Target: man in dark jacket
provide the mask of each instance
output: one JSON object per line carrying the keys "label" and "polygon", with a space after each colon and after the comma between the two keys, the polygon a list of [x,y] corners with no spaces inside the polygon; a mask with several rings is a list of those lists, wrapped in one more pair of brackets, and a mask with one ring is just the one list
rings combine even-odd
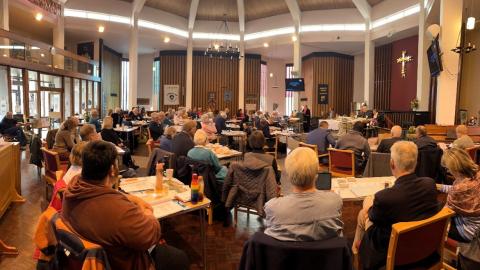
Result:
{"label": "man in dark jacket", "polygon": [[427,132],[425,126],[421,125],[416,128],[416,132],[417,140],[416,138],[415,143],[417,146],[419,151],[426,150],[432,150],[438,148],[437,142],[431,137],[427,135]]}
{"label": "man in dark jacket", "polygon": [[390,150],[394,143],[395,143],[402,140],[401,135],[402,137],[402,130],[400,126],[397,125],[392,127],[391,132],[392,137],[387,139],[383,139],[380,143],[377,149],[377,152],[380,153],[390,153]]}
{"label": "man in dark jacket", "polygon": [[362,172],[367,162],[371,152],[370,147],[367,140],[363,136],[364,124],[358,120],[354,125],[352,130],[351,130],[346,134],[339,138],[336,144],[335,148],[342,150],[352,150],[355,155],[355,160],[356,172]]}
{"label": "man in dark jacket", "polygon": [[[336,142],[328,128],[329,126],[328,122],[324,121],[321,121],[318,128],[308,133],[307,138],[307,143],[310,144],[317,145],[318,152],[319,156],[321,154],[325,154],[327,153],[327,149],[330,145],[333,147],[335,147]],[[321,163],[326,164],[328,163],[328,157],[324,157],[326,158],[322,158]]]}
{"label": "man in dark jacket", "polygon": [[156,141],[162,136],[164,132],[163,125],[163,121],[165,116],[163,112],[158,112],[160,113],[152,113],[151,118],[152,116],[152,120],[149,125],[150,134],[153,140]]}
{"label": "man in dark jacket", "polygon": [[0,123],[0,134],[2,134],[14,137],[19,141],[22,147],[26,145],[26,139],[25,135],[23,131],[20,127],[16,119],[13,118],[13,113],[11,112],[7,112],[6,116],[4,117]]}
{"label": "man in dark jacket", "polygon": [[441,207],[437,201],[437,194],[435,182],[433,179],[426,177],[417,177],[414,172],[416,167],[418,151],[416,146],[413,142],[402,141],[394,144],[391,149],[391,157],[390,166],[393,174],[396,179],[395,184],[390,188],[385,189],[376,193],[372,201],[371,197],[366,198],[363,209],[359,212],[358,219],[357,229],[352,249],[358,249],[359,253],[364,269],[377,269],[385,265],[392,225],[399,222],[403,222],[416,221],[428,218],[434,215],[439,211]]}
{"label": "man in dark jacket", "polygon": [[183,126],[183,130],[179,133],[173,138],[173,153],[175,154],[176,158],[183,156],[187,156],[188,151],[194,147],[193,137],[196,131],[196,121],[191,120],[187,120],[184,124]]}
{"label": "man in dark jacket", "polygon": [[226,117],[227,117],[226,113],[222,111],[216,116],[214,120],[216,129],[218,134],[221,134],[223,130],[225,130],[227,129],[226,122]]}

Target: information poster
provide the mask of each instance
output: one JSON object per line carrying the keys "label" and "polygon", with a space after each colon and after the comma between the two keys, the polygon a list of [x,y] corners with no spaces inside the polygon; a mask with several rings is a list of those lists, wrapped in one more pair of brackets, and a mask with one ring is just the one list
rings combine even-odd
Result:
{"label": "information poster", "polygon": [[328,104],[328,84],[318,84],[318,104]]}
{"label": "information poster", "polygon": [[164,105],[179,105],[179,85],[164,85]]}

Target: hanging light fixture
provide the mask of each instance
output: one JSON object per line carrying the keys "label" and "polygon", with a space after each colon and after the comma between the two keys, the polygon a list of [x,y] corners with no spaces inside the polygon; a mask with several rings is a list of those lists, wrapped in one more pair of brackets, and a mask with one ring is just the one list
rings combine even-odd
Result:
{"label": "hanging light fixture", "polygon": [[476,18],[472,16],[473,5],[473,1],[472,0],[470,7],[470,17],[468,17],[465,27],[464,35],[462,36],[461,37],[462,30],[460,30],[459,35],[458,35],[456,44],[459,44],[454,48],[450,50],[452,51],[459,54],[468,54],[476,50],[476,46],[470,42],[466,42],[467,36],[467,30],[473,30],[475,27]]}
{"label": "hanging light fixture", "polygon": [[232,60],[236,57],[238,59],[242,57],[240,53],[239,45],[231,40],[227,40],[226,37],[230,35],[227,19],[227,15],[224,13],[224,19],[221,23],[218,29],[217,33],[223,33],[223,35],[217,35],[225,37],[222,39],[216,39],[212,40],[207,48],[204,53],[205,56],[209,56],[211,58],[215,57],[222,58],[228,58]]}

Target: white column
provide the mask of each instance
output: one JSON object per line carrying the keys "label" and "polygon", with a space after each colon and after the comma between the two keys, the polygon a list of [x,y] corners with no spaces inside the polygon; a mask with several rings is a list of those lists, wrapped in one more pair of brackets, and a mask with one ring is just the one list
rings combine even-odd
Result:
{"label": "white column", "polygon": [[245,64],[245,49],[244,34],[243,31],[240,35],[240,40],[239,47],[240,51],[239,68],[239,87],[238,104],[238,108],[242,108],[244,111],[245,105],[245,90],[244,86]]}
{"label": "white column", "polygon": [[0,18],[0,27],[5,30],[9,31],[9,4],[8,6],[9,0],[0,0],[0,6],[2,10],[1,9]]}
{"label": "white column", "polygon": [[364,101],[367,103],[368,107],[373,109],[374,105],[374,63],[375,47],[374,43],[371,39],[370,22],[367,20],[366,25],[364,51],[364,93]]}
{"label": "white column", "polygon": [[440,24],[441,28],[440,35],[440,47],[443,52],[442,58],[443,70],[438,79],[437,97],[436,106],[436,120],[437,124],[446,125],[453,125],[455,121],[456,104],[458,75],[459,71],[459,54],[451,51],[451,49],[457,47],[457,38],[462,27],[462,13],[463,5],[462,1],[452,0],[442,0],[440,4]]}
{"label": "white column", "polygon": [[[300,26],[298,25],[296,26],[295,27],[295,32],[294,34],[296,38],[293,42],[293,70],[296,74],[295,77],[301,77],[302,61],[301,50],[301,46],[299,30]],[[293,103],[294,107],[293,109],[298,111],[300,106],[299,92],[294,92],[293,95]]]}
{"label": "white column", "polygon": [[193,94],[193,85],[192,81],[193,75],[193,40],[192,36],[193,30],[189,30],[189,35],[187,43],[187,47],[186,68],[186,102],[185,106],[188,108],[192,108],[193,106],[192,98]]}
{"label": "white column", "polygon": [[424,55],[426,54],[424,41],[425,39],[425,23],[426,11],[424,7],[424,0],[419,0],[420,11],[419,14],[419,22],[418,43],[417,66],[417,98],[419,101],[419,108],[421,111],[428,110],[428,86],[424,87],[424,68],[426,63],[424,63],[425,59]]}
{"label": "white column", "polygon": [[[64,49],[65,45],[65,39],[64,18],[64,6],[62,5],[60,14],[58,15],[57,19],[57,23],[54,25],[53,30],[53,46],[62,49]],[[63,55],[57,54],[53,56],[53,63],[55,68],[63,69],[64,67],[64,59]]]}
{"label": "white column", "polygon": [[137,89],[138,67],[138,13],[133,13],[131,24],[130,38],[129,55],[129,73],[128,104],[128,108],[126,109],[130,109],[135,106],[136,106],[137,102]]}

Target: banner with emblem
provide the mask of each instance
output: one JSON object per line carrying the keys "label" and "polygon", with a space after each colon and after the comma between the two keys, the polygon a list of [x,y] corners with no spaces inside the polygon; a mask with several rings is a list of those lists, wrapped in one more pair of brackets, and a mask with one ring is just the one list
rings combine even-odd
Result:
{"label": "banner with emblem", "polygon": [[164,105],[179,105],[179,89],[180,89],[179,85],[164,85]]}

